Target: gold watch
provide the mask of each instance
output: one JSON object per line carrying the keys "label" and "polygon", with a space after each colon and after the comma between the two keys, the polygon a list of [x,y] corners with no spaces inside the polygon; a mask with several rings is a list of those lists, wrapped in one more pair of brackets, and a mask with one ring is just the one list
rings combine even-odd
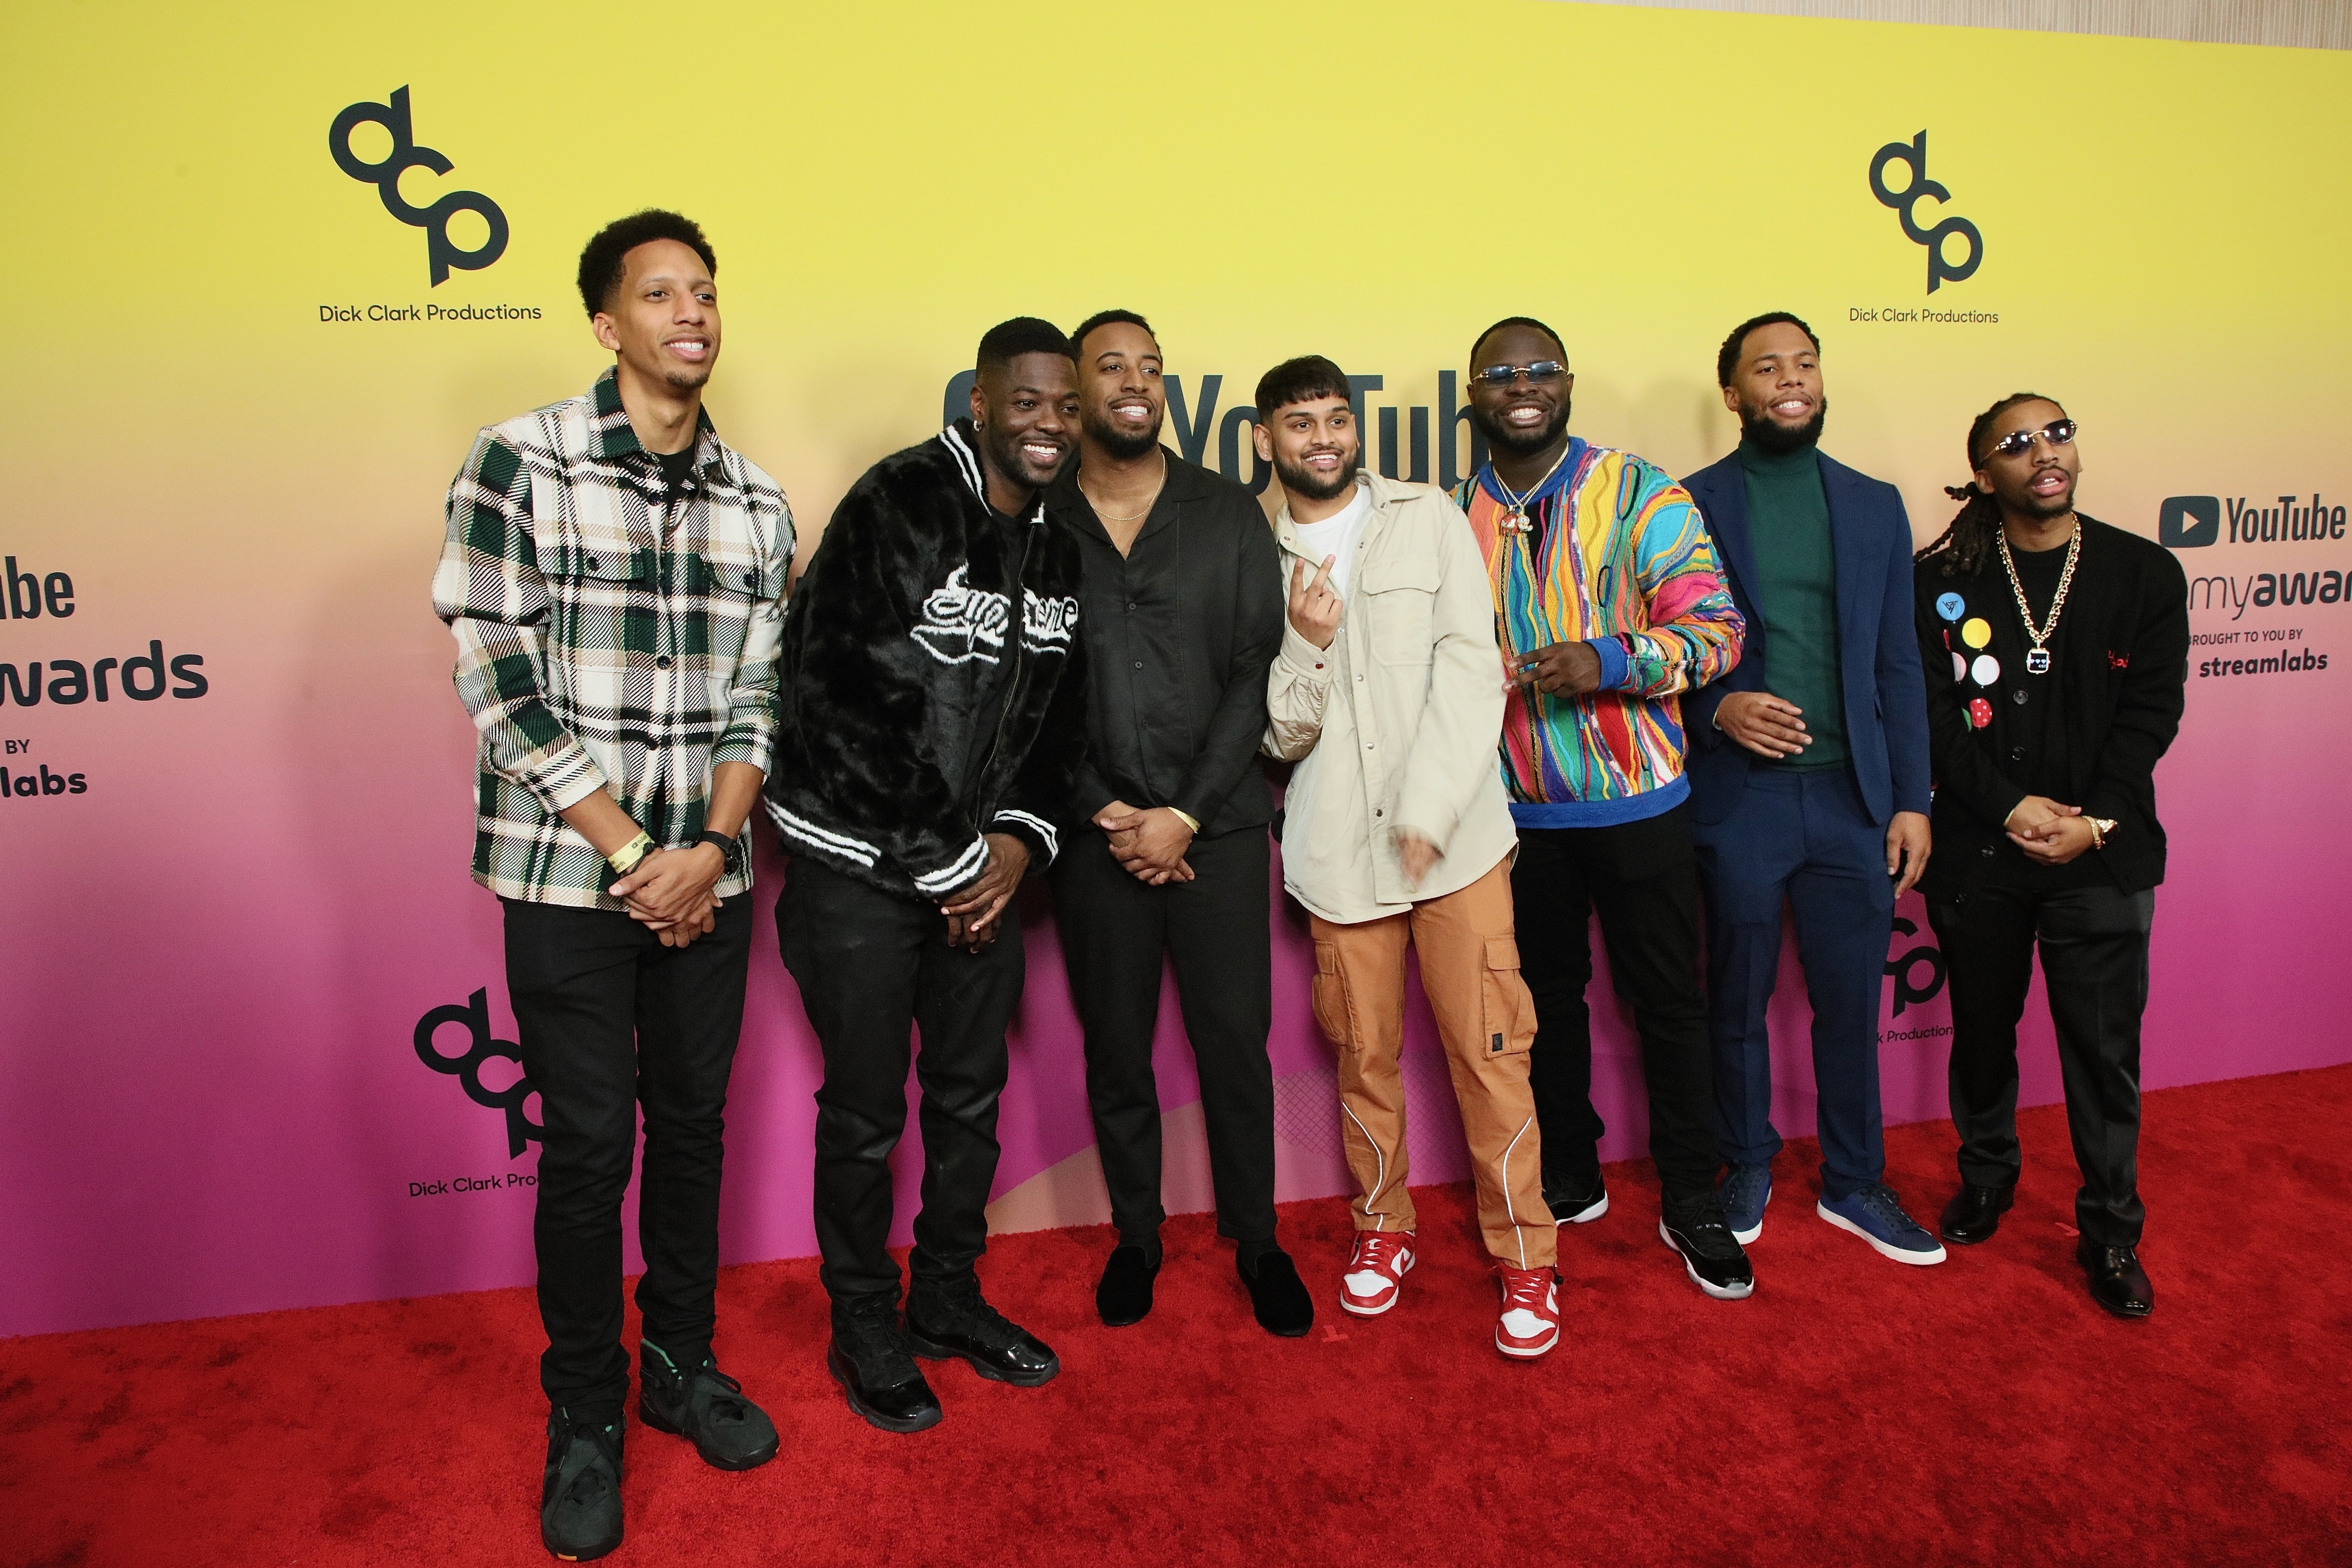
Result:
{"label": "gold watch", "polygon": [[2090,818],[2089,821],[2094,832],[2094,848],[2104,849],[2105,836],[2115,831],[2119,823],[2115,820]]}

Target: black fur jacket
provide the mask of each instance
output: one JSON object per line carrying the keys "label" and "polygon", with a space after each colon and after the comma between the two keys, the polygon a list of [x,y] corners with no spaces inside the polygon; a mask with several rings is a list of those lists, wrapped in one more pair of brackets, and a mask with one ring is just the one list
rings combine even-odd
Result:
{"label": "black fur jacket", "polygon": [[788,609],[781,654],[778,741],[764,794],[785,848],[891,894],[940,902],[973,881],[987,863],[986,832],[1012,833],[1028,844],[1034,870],[1049,865],[1086,739],[1085,679],[1077,626],[1082,561],[1076,538],[1036,501],[1013,552],[988,502],[971,423],[961,418],[934,438],[885,458],[858,480],[838,506]]}

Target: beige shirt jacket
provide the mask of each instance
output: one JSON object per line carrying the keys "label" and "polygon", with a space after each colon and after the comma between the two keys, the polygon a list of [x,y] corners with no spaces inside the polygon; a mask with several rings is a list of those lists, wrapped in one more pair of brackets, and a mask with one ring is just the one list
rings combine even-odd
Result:
{"label": "beige shirt jacket", "polygon": [[[1371,508],[1360,534],[1340,625],[1328,650],[1318,650],[1287,625],[1269,677],[1266,754],[1301,763],[1286,797],[1282,855],[1286,887],[1306,908],[1333,924],[1357,924],[1394,915],[1472,884],[1515,850],[1516,838],[1496,758],[1506,703],[1492,593],[1484,560],[1465,517],[1443,490],[1359,472]],[[1406,828],[1437,846],[1442,855],[1418,887],[1407,887],[1394,840]],[[1286,501],[1274,522],[1286,585],[1297,561],[1319,569],[1299,543]]]}

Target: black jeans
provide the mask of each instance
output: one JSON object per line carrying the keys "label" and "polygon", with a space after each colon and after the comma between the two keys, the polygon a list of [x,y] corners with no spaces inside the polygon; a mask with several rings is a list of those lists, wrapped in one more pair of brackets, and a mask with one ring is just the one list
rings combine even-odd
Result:
{"label": "black jeans", "polygon": [[1005,1031],[1024,987],[1024,961],[1017,898],[1004,905],[998,939],[978,954],[948,946],[944,916],[933,904],[885,894],[803,857],[791,863],[777,915],[781,951],[822,1048],[825,1076],[816,1096],[814,1214],[823,1281],[838,1311],[855,1301],[899,1296],[900,1271],[886,1248],[893,1217],[893,1181],[887,1162],[905,1128],[911,1028],[920,1029],[921,1049],[913,1064],[921,1092],[919,1121],[925,1165],[910,1270],[917,1282],[947,1283],[970,1276],[986,1244],[985,1209],[1001,1151],[994,1132],[1008,1064]]}
{"label": "black jeans", "polygon": [[1957,1163],[1964,1182],[1990,1187],[2015,1183],[2022,1167],[2015,1119],[2019,1081],[2016,1030],[2027,998],[2034,948],[2038,941],[2057,1045],[2071,1137],[2082,1180],[2075,1205],[2077,1229],[2096,1246],[2137,1246],[2146,1217],[2137,1188],[2141,1024],[2148,992],[2148,956],[2155,894],[2095,887],[2048,892],[1997,887],[1927,899],[1928,915],[1945,959],[1954,1029],[1949,1071],[1950,1104],[1960,1143]]}
{"label": "black jeans", "polygon": [[652,932],[623,913],[505,901],[506,970],[524,1071],[540,1094],[543,1128],[534,1222],[539,1303],[549,1341],[541,1373],[548,1399],[585,1421],[616,1421],[628,1386],[628,1357],[623,1346],[621,1207],[635,1161],[638,1108],[643,1107],[645,1142],[638,1230],[646,1268],[635,1292],[644,1333],[687,1367],[709,1355],[713,1330],[724,1106],[741,1023],[752,921],[751,898],[729,899],[712,932],[682,949],[663,947]]}
{"label": "black jeans", "polygon": [[1546,1170],[1572,1186],[1588,1188],[1599,1175],[1597,1145],[1605,1126],[1591,1102],[1591,1045],[1586,989],[1592,975],[1588,921],[1597,909],[1615,989],[1632,1004],[1642,1052],[1650,1114],[1650,1145],[1667,1200],[1685,1204],[1711,1193],[1720,1166],[1706,1004],[1700,988],[1696,875],[1686,803],[1634,822],[1591,828],[1521,829],[1512,879],[1522,972],[1536,1002],[1538,1028],[1529,1065]]}
{"label": "black jeans", "polygon": [[1220,1234],[1245,1244],[1271,1242],[1275,1235],[1274,1091],[1267,1046],[1271,1018],[1269,840],[1263,825],[1193,841],[1187,856],[1196,880],[1150,887],[1119,867],[1101,830],[1083,823],[1068,828],[1054,875],[1058,927],[1075,1004],[1085,1030],[1087,1092],[1114,1221],[1123,1239],[1148,1242],[1166,1217],[1161,1203],[1161,1128],[1152,1055],[1165,956],[1172,956],[1183,1020],[1199,1075]]}

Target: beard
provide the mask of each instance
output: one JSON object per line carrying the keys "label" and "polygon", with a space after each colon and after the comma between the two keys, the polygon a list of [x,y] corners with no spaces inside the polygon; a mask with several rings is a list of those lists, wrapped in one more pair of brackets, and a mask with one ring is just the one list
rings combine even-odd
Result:
{"label": "beard", "polygon": [[1343,455],[1343,462],[1333,478],[1325,481],[1302,465],[1294,467],[1277,453],[1274,465],[1277,477],[1286,490],[1318,502],[1333,499],[1346,492],[1355,482],[1355,475],[1360,452],[1360,447]]}
{"label": "beard", "polygon": [[1081,431],[1113,458],[1124,461],[1145,455],[1159,444],[1164,423],[1164,409],[1156,413],[1148,429],[1131,433],[1117,426],[1090,408],[1081,412]]}
{"label": "beard", "polygon": [[1540,452],[1559,439],[1569,424],[1572,405],[1571,396],[1564,396],[1553,418],[1538,431],[1524,434],[1491,418],[1475,403],[1470,410],[1474,425],[1485,438],[1491,451],[1499,451],[1513,456],[1528,456]]}
{"label": "beard", "polygon": [[1752,413],[1742,410],[1742,438],[1764,453],[1779,455],[1792,454],[1817,444],[1824,426],[1827,403],[1825,395],[1817,403],[1811,416],[1803,425],[1792,428],[1777,423],[1760,409]]}
{"label": "beard", "polygon": [[978,432],[985,453],[999,474],[1019,484],[1039,488],[1051,484],[1066,465],[1075,444],[1064,444],[1060,458],[1052,470],[1037,476],[1023,449],[1023,437],[1000,423],[991,422],[981,426]]}

